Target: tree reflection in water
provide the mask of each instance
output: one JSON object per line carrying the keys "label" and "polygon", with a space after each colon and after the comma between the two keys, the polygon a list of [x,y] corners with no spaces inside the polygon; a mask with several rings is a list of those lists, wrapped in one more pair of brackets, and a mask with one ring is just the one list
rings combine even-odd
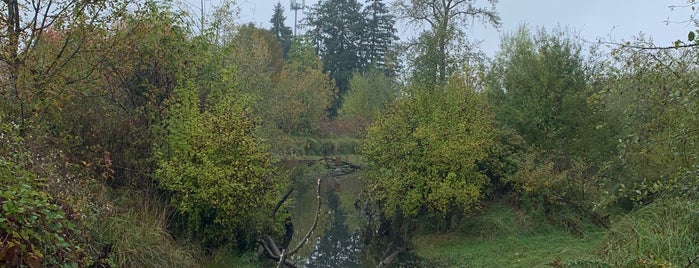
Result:
{"label": "tree reflection in water", "polygon": [[305,266],[308,267],[363,267],[362,263],[360,234],[357,229],[350,232],[345,222],[346,218],[345,213],[340,206],[338,197],[334,190],[328,189],[326,195],[328,206],[333,214],[330,228],[325,231],[323,235],[316,244],[312,253],[306,261]]}

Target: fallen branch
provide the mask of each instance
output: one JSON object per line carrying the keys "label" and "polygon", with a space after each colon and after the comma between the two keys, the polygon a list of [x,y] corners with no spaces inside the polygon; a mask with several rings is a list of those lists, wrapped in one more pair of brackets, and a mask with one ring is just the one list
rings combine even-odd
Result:
{"label": "fallen branch", "polygon": [[285,264],[287,255],[285,253],[285,249],[283,249],[281,253],[279,262],[278,263],[277,268],[283,268],[283,264]]}
{"label": "fallen branch", "polygon": [[403,247],[401,247],[388,256],[377,265],[377,268],[381,268],[386,266],[392,264],[400,253],[407,251],[407,248]]}
{"label": "fallen branch", "polygon": [[297,246],[292,250],[288,253],[288,255],[292,255],[296,253],[307,241],[317,226],[318,221],[320,212],[321,205],[320,192],[321,181],[322,177],[319,177],[317,181],[317,192],[316,190],[317,197],[316,195],[317,201],[317,207],[314,221],[311,227],[305,236]]}
{"label": "fallen branch", "polygon": [[[317,201],[317,205],[314,222],[305,236],[294,249],[287,252],[286,249],[280,249],[274,241],[269,235],[263,235],[263,239],[257,241],[262,247],[267,256],[278,262],[277,267],[296,267],[294,263],[289,262],[287,257],[292,256],[300,250],[309,239],[311,235],[317,226],[320,213],[321,205],[320,192],[322,177],[319,176],[317,182],[316,197]],[[294,189],[290,189],[284,196],[281,201],[276,204],[275,211],[270,215],[273,217],[278,209],[289,196]]]}
{"label": "fallen branch", "polygon": [[[295,268],[296,264],[289,261],[285,255],[282,259],[282,253],[279,254],[281,255],[274,255],[273,251],[270,247],[269,245],[265,244],[262,240],[258,240],[258,241],[263,248],[267,256],[273,260],[279,263],[284,263],[282,264],[287,266],[285,267],[291,268]],[[284,250],[281,251],[284,252]]]}
{"label": "fallen branch", "polygon": [[273,256],[281,256],[281,252],[279,248],[270,236],[265,234],[263,237],[264,239],[265,244],[269,247]]}
{"label": "fallen branch", "polygon": [[270,216],[273,220],[274,219],[276,214],[281,206],[288,198],[292,192],[293,192],[294,188],[290,188],[287,193],[283,196],[281,200],[277,202],[273,211]]}

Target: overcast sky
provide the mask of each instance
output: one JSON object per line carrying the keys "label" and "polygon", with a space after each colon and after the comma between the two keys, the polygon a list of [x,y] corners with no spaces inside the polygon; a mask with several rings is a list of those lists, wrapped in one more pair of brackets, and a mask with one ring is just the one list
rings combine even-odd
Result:
{"label": "overcast sky", "polygon": [[[657,45],[670,45],[677,39],[686,39],[688,31],[693,30],[694,26],[685,22],[689,19],[691,10],[686,6],[687,0],[640,0],[634,1],[619,0],[500,0],[496,7],[502,20],[502,25],[500,29],[474,24],[467,32],[472,40],[482,40],[481,49],[491,56],[499,49],[501,34],[515,31],[523,22],[533,28],[543,26],[550,30],[558,25],[570,28],[579,33],[581,38],[588,41],[595,41],[599,38],[609,41],[631,40],[641,32],[652,37]],[[239,23],[251,22],[263,28],[269,28],[274,5],[279,2],[284,6],[287,19],[287,26],[293,26],[293,11],[289,8],[290,0],[237,0],[241,10]],[[219,4],[218,0],[204,0],[205,9],[209,10]],[[410,30],[398,25],[399,36],[411,36]],[[192,6],[200,7],[201,0],[185,0]],[[315,4],[318,0],[308,0],[304,2],[308,6]],[[305,15],[300,10],[297,17],[300,21]]]}

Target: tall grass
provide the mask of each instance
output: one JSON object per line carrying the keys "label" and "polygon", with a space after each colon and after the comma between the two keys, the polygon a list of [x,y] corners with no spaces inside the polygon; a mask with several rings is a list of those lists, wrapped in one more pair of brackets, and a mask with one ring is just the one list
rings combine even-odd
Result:
{"label": "tall grass", "polygon": [[662,200],[654,203],[630,213],[615,223],[606,235],[601,257],[614,267],[688,267],[693,261],[695,266],[699,256],[699,201],[689,200]]}
{"label": "tall grass", "polygon": [[207,268],[228,268],[232,267],[239,268],[252,268],[265,267],[258,257],[254,254],[250,252],[242,255],[234,253],[225,249],[221,249],[216,251],[210,256],[205,259],[200,267]]}
{"label": "tall grass", "polygon": [[196,257],[198,252],[195,246],[190,246],[184,243],[176,241],[169,234],[167,228],[167,217],[169,212],[164,201],[155,198],[150,195],[133,191],[123,191],[116,193],[116,205],[113,211],[101,221],[97,225],[95,229],[96,236],[103,243],[112,245],[112,250],[109,256],[112,262],[118,267],[197,267]]}

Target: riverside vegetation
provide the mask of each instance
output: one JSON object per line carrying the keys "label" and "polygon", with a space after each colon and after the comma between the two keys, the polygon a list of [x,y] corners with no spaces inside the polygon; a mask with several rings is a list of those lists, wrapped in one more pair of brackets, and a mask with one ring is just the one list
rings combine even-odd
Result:
{"label": "riverside vegetation", "polygon": [[[236,21],[236,2],[223,0],[202,25],[172,1],[0,1],[0,235],[0,267],[322,267],[335,265],[367,267],[690,267],[699,265],[699,56],[695,30],[669,47],[659,47],[642,38],[609,47],[581,44],[563,30],[533,30],[525,26],[505,35],[494,59],[483,56],[465,33],[476,22],[498,28],[497,0],[474,1],[395,0],[390,6],[385,1],[323,0],[310,7],[302,35],[294,36],[286,25],[282,4],[276,5],[269,30]],[[411,40],[397,40],[396,17],[423,31]]]}

